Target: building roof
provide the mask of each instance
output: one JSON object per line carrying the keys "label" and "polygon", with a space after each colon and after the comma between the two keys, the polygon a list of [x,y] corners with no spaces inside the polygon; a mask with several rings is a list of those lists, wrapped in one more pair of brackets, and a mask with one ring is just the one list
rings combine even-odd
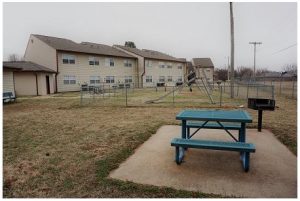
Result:
{"label": "building roof", "polygon": [[15,61],[13,62],[3,62],[3,67],[6,68],[15,69],[23,71],[28,71],[33,72],[31,71],[38,72],[48,72],[53,73],[57,72],[48,68],[32,62],[26,61]]}
{"label": "building roof", "polygon": [[136,58],[132,56],[123,52],[124,51],[117,50],[117,49],[107,45],[93,43],[87,42],[77,43],[71,40],[67,39],[48,36],[34,34],[32,35],[36,37],[50,46],[57,50],[66,51],[76,52],[93,54],[104,55],[121,57],[130,58]]}
{"label": "building roof", "polygon": [[214,67],[214,66],[210,58],[193,58],[192,61],[194,66],[205,67]]}
{"label": "building roof", "polygon": [[176,58],[174,57],[161,52],[153,50],[142,49],[134,48],[118,45],[113,45],[117,47],[118,47],[127,51],[143,57],[151,59],[163,60],[172,61],[182,62],[186,62],[186,59],[180,58]]}
{"label": "building roof", "polygon": [[16,71],[14,70],[21,71],[22,69],[22,68],[18,66],[6,65],[5,63],[7,62],[3,62],[3,68],[12,70]]}

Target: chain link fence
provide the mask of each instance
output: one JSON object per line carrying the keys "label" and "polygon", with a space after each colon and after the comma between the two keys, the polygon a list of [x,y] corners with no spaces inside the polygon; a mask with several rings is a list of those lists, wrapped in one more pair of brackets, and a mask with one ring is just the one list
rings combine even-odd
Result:
{"label": "chain link fence", "polygon": [[[279,96],[281,97],[293,99],[297,99],[297,74],[295,73],[284,73],[286,74],[281,74],[281,76],[274,76],[270,77],[266,76],[259,76],[255,79],[257,84],[260,84],[274,86],[274,90],[275,96]],[[243,82],[252,82],[250,81],[254,79],[249,77],[247,78],[242,78]]]}
{"label": "chain link fence", "polygon": [[297,98],[297,85],[296,81],[286,81],[282,82],[268,81],[262,81],[254,83],[252,82],[238,81],[234,83],[234,99],[230,97],[230,82],[213,82],[210,87],[202,85],[180,86],[158,86],[139,88],[133,83],[127,83],[119,85],[114,85],[105,84],[98,86],[94,86],[82,85],[79,97],[80,97],[80,105],[92,104],[124,106],[149,106],[154,107],[169,106],[171,105],[176,106],[203,107],[222,107],[247,105],[247,98],[260,98],[275,99],[279,96],[283,96],[289,98]]}

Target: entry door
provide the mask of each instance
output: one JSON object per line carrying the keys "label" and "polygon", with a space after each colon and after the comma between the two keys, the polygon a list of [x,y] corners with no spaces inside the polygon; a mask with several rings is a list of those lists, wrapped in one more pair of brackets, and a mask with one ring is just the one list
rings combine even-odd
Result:
{"label": "entry door", "polygon": [[46,76],[46,84],[47,94],[50,94],[50,85],[49,76]]}

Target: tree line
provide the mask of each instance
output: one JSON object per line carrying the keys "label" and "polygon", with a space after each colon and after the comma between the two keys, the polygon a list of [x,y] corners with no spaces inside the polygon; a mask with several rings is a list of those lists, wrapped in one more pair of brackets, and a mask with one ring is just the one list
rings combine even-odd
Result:
{"label": "tree line", "polygon": [[[235,78],[244,79],[249,78],[253,76],[253,68],[251,68],[247,67],[241,66],[234,70],[234,76]],[[228,69],[226,68],[217,68],[214,70],[214,74],[215,80],[220,80],[224,81],[228,80]],[[283,65],[281,73],[288,73],[296,76],[297,74],[297,65],[295,64],[288,64],[284,66]],[[268,73],[273,72],[275,71],[271,71],[266,68],[260,68],[262,69],[257,69],[255,75],[257,77],[262,77],[266,75]]]}

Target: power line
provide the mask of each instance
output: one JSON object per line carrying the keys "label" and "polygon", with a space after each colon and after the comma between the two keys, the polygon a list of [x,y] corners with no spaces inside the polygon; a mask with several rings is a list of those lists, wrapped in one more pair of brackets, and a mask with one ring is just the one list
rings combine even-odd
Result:
{"label": "power line", "polygon": [[291,45],[278,51],[273,53],[272,55],[279,53],[288,49],[297,45],[297,43],[292,45]]}

